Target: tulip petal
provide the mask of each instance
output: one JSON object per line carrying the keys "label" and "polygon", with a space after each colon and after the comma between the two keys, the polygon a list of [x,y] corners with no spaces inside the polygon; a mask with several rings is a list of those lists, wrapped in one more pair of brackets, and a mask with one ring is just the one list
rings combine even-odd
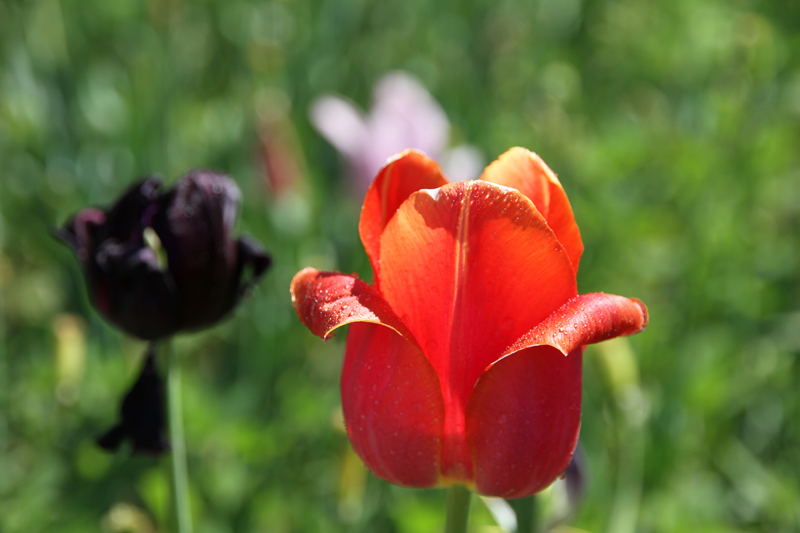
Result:
{"label": "tulip petal", "polygon": [[557,350],[549,346],[537,346],[520,351],[495,363],[479,379],[467,405],[466,414],[467,440],[475,466],[475,487],[480,494],[510,498],[520,498],[539,492],[551,484],[567,467],[577,443],[580,424],[582,361],[582,347],[565,357]]}
{"label": "tulip petal", "polygon": [[341,383],[342,407],[349,437],[356,452],[370,469],[379,477],[395,484],[418,487],[432,487],[438,484],[444,417],[444,405],[438,379],[434,370],[417,346],[390,329],[374,323],[355,323],[350,326]]}
{"label": "tulip petal", "polygon": [[370,127],[370,135],[374,147],[389,148],[390,151],[384,151],[381,156],[408,148],[418,149],[435,157],[445,148],[449,141],[450,124],[442,107],[431,95],[417,78],[405,72],[395,71],[384,75],[374,87],[374,105],[367,120]]}
{"label": "tulip petal", "polygon": [[556,175],[539,156],[523,148],[517,147],[509,150],[485,169],[480,179],[517,189],[528,197],[536,206],[567,251],[576,273],[583,250],[583,243],[568,199]]}
{"label": "tulip petal", "polygon": [[121,242],[131,240],[139,240],[141,231],[148,225],[154,213],[153,203],[157,200],[162,183],[158,177],[149,177],[131,186],[115,203],[106,213],[106,222],[98,236],[98,242],[110,239],[115,239]]}
{"label": "tulip petal", "polygon": [[80,211],[59,230],[54,234],[73,249],[84,267],[92,269],[93,256],[101,243],[109,239],[118,242],[126,242],[131,241],[135,244],[142,244],[141,230],[148,224],[153,212],[151,206],[157,197],[161,182],[158,178],[147,178],[129,187],[117,200],[113,206],[106,211],[95,208],[88,208]]}
{"label": "tulip petal", "polygon": [[97,245],[95,235],[99,227],[106,222],[106,215],[102,210],[94,208],[88,208],[82,210],[66,223],[64,227],[54,231],[55,236],[72,248],[82,265],[89,266],[92,259],[91,257]]}
{"label": "tulip petal", "polygon": [[388,161],[376,177],[367,192],[362,209],[359,225],[359,234],[371,262],[374,274],[374,286],[379,288],[380,250],[380,240],[382,232],[401,204],[413,193],[419,190],[437,188],[447,183],[437,163],[421,152],[413,150],[406,150]]}
{"label": "tulip petal", "polygon": [[109,320],[131,334],[143,339],[152,340],[166,337],[174,333],[177,328],[177,312],[179,305],[175,283],[171,275],[159,268],[155,251],[150,248],[128,243],[120,243],[110,239],[103,242],[95,251],[92,268],[88,272],[87,278],[92,299],[96,307]]}
{"label": "tulip petal", "polygon": [[238,293],[239,297],[243,297],[260,279],[264,273],[268,270],[272,263],[271,257],[264,249],[258,241],[246,235],[242,235],[237,241],[238,266],[236,276],[239,284],[238,289]]}
{"label": "tulip petal", "polygon": [[235,182],[226,175],[206,170],[194,170],[182,178],[176,187],[160,198],[160,209],[154,217],[153,226],[167,254],[169,269],[175,280],[180,301],[179,317],[180,329],[193,330],[208,327],[218,321],[235,307],[239,297],[237,271],[238,245],[231,235],[236,219],[241,194]]}
{"label": "tulip petal", "polygon": [[385,326],[402,335],[411,342],[415,342],[413,337],[404,325],[377,291],[362,281],[352,276],[331,272],[324,272],[311,268],[307,268],[294,275],[290,289],[294,308],[303,324],[314,334],[324,339],[333,336],[331,332],[341,326],[356,322],[370,322]]}
{"label": "tulip petal", "polygon": [[514,344],[505,351],[505,356],[532,346],[550,345],[566,355],[581,346],[595,343],[621,336],[633,335],[645,329],[649,320],[646,306],[640,300],[602,293],[591,293],[578,296],[565,304],[542,322],[519,338]]}
{"label": "tulip petal", "polygon": [[630,335],[645,329],[648,319],[647,308],[638,300],[600,293],[592,293],[573,298],[524,335],[505,351],[505,356],[493,364],[481,375],[467,403],[466,416],[467,440],[475,466],[476,489],[483,494],[514,498],[525,497],[544,489],[560,475],[568,464],[577,441],[580,420],[581,366],[583,346],[622,335]]}
{"label": "tulip petal", "polygon": [[120,422],[98,439],[98,445],[109,451],[115,451],[125,439],[129,439],[133,446],[133,451],[156,456],[163,452],[170,450],[170,444],[166,437],[166,396],[163,380],[158,373],[155,361],[154,347],[150,343],[139,377],[124,397],[120,410]]}
{"label": "tulip petal", "polygon": [[324,138],[334,146],[341,153],[350,158],[355,158],[368,137],[368,131],[360,110],[352,103],[342,98],[335,96],[323,96],[316,99],[311,106],[309,116],[311,122]]}
{"label": "tulip petal", "polygon": [[381,291],[389,305],[411,332],[436,370],[442,386],[447,413],[442,469],[444,476],[455,481],[471,479],[471,462],[464,438],[464,410],[468,396],[481,373],[534,324],[539,323],[577,294],[574,272],[567,255],[542,216],[530,201],[518,191],[482,181],[452,183],[433,191],[418,191],[402,204],[386,227],[381,238]]}

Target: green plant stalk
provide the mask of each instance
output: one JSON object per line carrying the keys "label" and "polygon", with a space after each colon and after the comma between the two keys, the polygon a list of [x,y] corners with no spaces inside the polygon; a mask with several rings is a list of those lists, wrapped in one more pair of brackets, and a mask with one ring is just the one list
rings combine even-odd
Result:
{"label": "green plant stalk", "polygon": [[513,509],[516,515],[517,523],[517,533],[539,533],[538,522],[538,502],[535,495],[529,497],[511,500],[507,500],[510,505]]}
{"label": "green plant stalk", "polygon": [[[5,449],[6,441],[9,436],[8,427],[7,415],[10,411],[10,389],[9,368],[7,356],[5,335],[4,292],[2,287],[0,287],[0,414],[0,444],[0,448]],[[3,213],[0,213],[1,218]]]}
{"label": "green plant stalk", "polygon": [[465,533],[467,529],[471,495],[470,491],[461,485],[456,485],[447,489],[446,504],[447,513],[445,533]]}
{"label": "green plant stalk", "polygon": [[172,451],[171,456],[173,496],[178,533],[193,533],[189,495],[189,486],[185,442],[183,426],[180,361],[170,342],[166,341],[162,345],[167,349],[169,366],[168,375],[169,429]]}

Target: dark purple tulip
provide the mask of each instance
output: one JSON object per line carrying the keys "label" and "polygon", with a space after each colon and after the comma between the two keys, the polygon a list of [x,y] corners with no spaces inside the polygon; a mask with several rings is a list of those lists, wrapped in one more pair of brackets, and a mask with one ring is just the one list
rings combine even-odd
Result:
{"label": "dark purple tulip", "polygon": [[157,371],[153,346],[151,345],[148,349],[140,375],[133,386],[124,397],[120,410],[120,422],[98,439],[97,443],[103,448],[109,451],[116,451],[124,440],[130,440],[134,452],[156,455],[170,450],[170,445],[166,437],[166,416],[164,383]]}
{"label": "dark purple tulip", "polygon": [[[91,299],[98,310],[110,321],[128,333],[146,340],[153,340],[169,336],[177,332],[206,328],[216,323],[231,311],[250,286],[258,280],[271,263],[270,258],[256,241],[246,237],[234,239],[232,233],[241,196],[235,182],[225,175],[203,170],[195,170],[186,175],[169,191],[160,194],[161,180],[149,178],[133,186],[107,211],[94,208],[83,209],[56,234],[73,248],[84,269]],[[159,257],[159,250],[149,246],[144,234],[148,228],[157,235],[166,256],[166,264]]]}

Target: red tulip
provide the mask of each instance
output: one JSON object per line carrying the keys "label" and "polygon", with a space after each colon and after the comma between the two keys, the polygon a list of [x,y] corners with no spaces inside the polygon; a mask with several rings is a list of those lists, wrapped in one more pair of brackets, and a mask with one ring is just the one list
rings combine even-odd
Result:
{"label": "red tulip", "polygon": [[576,445],[580,426],[582,351],[587,344],[641,331],[647,324],[647,308],[638,300],[600,293],[577,295],[576,273],[583,246],[567,197],[554,173],[534,153],[515,147],[489,166],[478,181],[447,183],[435,162],[418,152],[406,151],[387,163],[367,191],[358,230],[375,272],[372,286],[353,276],[305,268],[294,277],[290,290],[299,319],[315,334],[325,338],[341,325],[350,324],[341,383],[342,404],[349,437],[358,455],[377,476],[400,485],[424,487],[464,484],[482,494],[516,499],[538,492],[552,483],[566,469]]}

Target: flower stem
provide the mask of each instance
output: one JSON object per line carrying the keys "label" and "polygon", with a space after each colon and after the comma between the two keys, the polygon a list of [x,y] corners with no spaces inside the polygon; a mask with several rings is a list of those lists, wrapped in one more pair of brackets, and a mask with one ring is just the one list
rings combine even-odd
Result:
{"label": "flower stem", "polygon": [[536,495],[529,497],[511,500],[507,500],[515,512],[517,521],[517,533],[539,533],[537,521],[537,504]]}
{"label": "flower stem", "polygon": [[455,485],[447,489],[446,505],[447,511],[447,515],[445,533],[465,533],[467,529],[471,494],[468,489],[461,485]]}
{"label": "flower stem", "polygon": [[192,533],[191,511],[188,491],[189,486],[183,423],[181,388],[180,362],[169,340],[162,344],[168,353],[169,366],[168,385],[169,407],[169,428],[172,451],[171,457],[172,467],[173,494],[178,533]]}

